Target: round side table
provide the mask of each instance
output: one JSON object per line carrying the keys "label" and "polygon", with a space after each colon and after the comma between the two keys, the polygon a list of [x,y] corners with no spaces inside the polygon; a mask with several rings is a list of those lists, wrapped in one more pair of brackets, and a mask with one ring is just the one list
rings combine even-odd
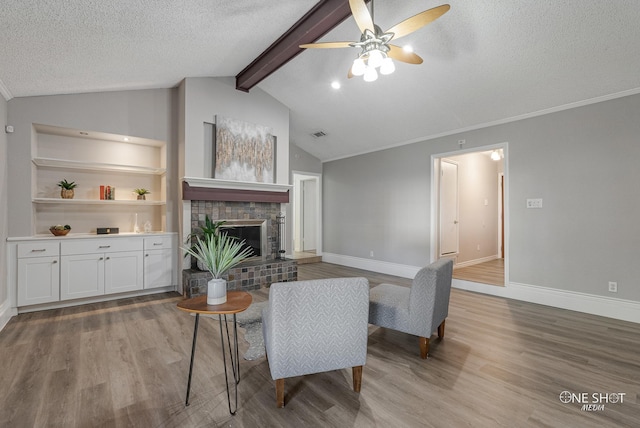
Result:
{"label": "round side table", "polygon": [[[227,301],[219,305],[208,305],[206,301],[206,295],[183,300],[177,304],[178,309],[195,314],[195,321],[189,372],[186,396],[185,405],[189,407],[189,398],[196,345],[199,320],[200,314],[209,315],[218,315],[220,330],[222,352],[229,411],[234,416],[238,408],[237,391],[237,386],[240,381],[240,372],[237,331],[236,314],[247,309],[252,301],[252,297],[249,293],[242,291],[227,291]],[[235,397],[235,411],[231,407],[230,392],[225,349],[225,337],[223,333],[223,316],[226,330],[226,340],[229,350],[229,358],[234,379]],[[229,328],[227,322],[227,315],[233,315],[233,330],[234,342],[232,347],[229,334]]]}

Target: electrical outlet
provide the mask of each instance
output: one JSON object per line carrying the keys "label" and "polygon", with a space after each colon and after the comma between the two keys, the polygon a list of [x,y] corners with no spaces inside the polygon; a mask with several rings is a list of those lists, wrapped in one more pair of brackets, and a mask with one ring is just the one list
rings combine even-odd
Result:
{"label": "electrical outlet", "polygon": [[374,252],[372,249],[370,252],[370,257],[374,257]]}
{"label": "electrical outlet", "polygon": [[617,282],[609,282],[608,285],[608,291],[613,293],[617,293]]}
{"label": "electrical outlet", "polygon": [[538,199],[527,199],[526,202],[526,207],[529,209],[541,209],[543,205],[542,204],[542,199],[540,198]]}

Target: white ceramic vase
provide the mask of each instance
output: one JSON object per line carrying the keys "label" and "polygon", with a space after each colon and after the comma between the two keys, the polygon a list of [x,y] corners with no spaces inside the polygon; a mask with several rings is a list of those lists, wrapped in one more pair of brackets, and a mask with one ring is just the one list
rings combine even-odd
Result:
{"label": "white ceramic vase", "polygon": [[213,278],[208,282],[207,293],[207,305],[217,305],[225,303],[227,299],[227,287],[226,280],[222,279],[217,279]]}

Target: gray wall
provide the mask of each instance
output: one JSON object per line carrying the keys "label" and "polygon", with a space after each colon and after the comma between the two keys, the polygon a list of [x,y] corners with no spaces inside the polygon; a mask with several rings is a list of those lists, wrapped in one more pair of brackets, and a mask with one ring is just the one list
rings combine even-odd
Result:
{"label": "gray wall", "polygon": [[[169,157],[167,167],[167,177],[174,178],[177,172],[176,145],[177,132],[174,118],[177,107],[177,91],[173,89],[145,90],[14,98],[8,102],[8,121],[15,127],[15,133],[8,136],[8,156],[11,160],[8,166],[8,174],[14,184],[8,188],[8,198],[11,202],[8,212],[9,236],[30,236],[32,219],[31,186],[31,159],[32,123],[43,124],[161,140],[167,142]],[[176,230],[177,220],[175,210],[176,186],[169,189],[167,209],[167,231]]]}
{"label": "gray wall", "polygon": [[4,130],[7,123],[7,103],[4,98],[0,95],[0,188],[0,280],[0,308],[7,299],[7,292],[8,288],[6,283],[7,279],[6,250],[6,239],[8,236],[8,224],[7,220],[8,214],[8,188],[7,135]]}
{"label": "gray wall", "polygon": [[289,148],[289,162],[291,171],[306,172],[318,174],[322,174],[322,162],[317,158],[292,143]]}
{"label": "gray wall", "polygon": [[[370,249],[375,251],[376,259],[413,266],[422,266],[430,260],[430,155],[456,151],[459,139],[466,139],[465,149],[508,142],[507,176],[510,220],[508,253],[511,282],[640,301],[640,265],[636,251],[640,246],[640,235],[637,224],[640,217],[640,145],[638,141],[640,134],[640,94],[626,97],[519,121],[350,158],[328,162],[323,165],[324,193],[324,250],[329,253],[366,258]],[[543,209],[525,209],[526,198],[543,198]],[[607,281],[618,281],[618,293],[614,296],[607,292]]]}

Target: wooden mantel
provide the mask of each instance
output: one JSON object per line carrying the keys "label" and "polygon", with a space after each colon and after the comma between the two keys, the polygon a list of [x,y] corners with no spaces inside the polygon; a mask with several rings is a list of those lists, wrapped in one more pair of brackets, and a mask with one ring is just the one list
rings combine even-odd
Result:
{"label": "wooden mantel", "polygon": [[182,180],[183,200],[224,201],[247,202],[289,203],[291,185],[236,181],[202,178],[184,177]]}

